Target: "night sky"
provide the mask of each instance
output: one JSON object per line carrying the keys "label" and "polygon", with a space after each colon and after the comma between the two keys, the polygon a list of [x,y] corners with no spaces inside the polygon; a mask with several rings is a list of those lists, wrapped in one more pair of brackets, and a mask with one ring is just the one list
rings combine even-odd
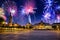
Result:
{"label": "night sky", "polygon": [[[29,17],[25,14],[22,14],[21,11],[23,8],[24,6],[25,8],[25,3],[29,1],[27,0],[11,0],[9,1],[14,1],[16,5],[17,9],[17,13],[13,16],[13,18],[12,22],[15,23],[19,24],[20,25],[24,25],[28,23],[29,23],[28,18]],[[32,4],[33,3],[34,3],[34,7],[37,8],[33,11],[35,11],[35,13],[31,13],[29,14],[31,18],[31,24],[41,23],[40,22],[42,17],[43,18],[42,14],[43,15],[45,13],[43,13],[45,5],[45,1],[43,0],[33,0]],[[55,0],[53,1],[58,3],[54,3],[53,7],[57,5],[60,5],[60,1],[59,0]],[[8,23],[9,19],[9,13],[7,12],[5,12],[5,16],[8,18],[6,20]],[[0,7],[2,7],[2,3],[3,4],[8,0],[0,0]],[[23,7],[22,8],[22,6],[23,6]]]}

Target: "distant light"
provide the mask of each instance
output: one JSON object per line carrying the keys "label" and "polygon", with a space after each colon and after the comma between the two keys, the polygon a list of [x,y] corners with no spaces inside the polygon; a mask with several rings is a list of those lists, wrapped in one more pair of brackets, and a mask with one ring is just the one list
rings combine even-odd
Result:
{"label": "distant light", "polygon": [[9,24],[7,22],[4,24]]}
{"label": "distant light", "polygon": [[3,24],[5,24],[4,20],[2,23]]}
{"label": "distant light", "polygon": [[14,24],[14,26],[19,26],[16,24]]}

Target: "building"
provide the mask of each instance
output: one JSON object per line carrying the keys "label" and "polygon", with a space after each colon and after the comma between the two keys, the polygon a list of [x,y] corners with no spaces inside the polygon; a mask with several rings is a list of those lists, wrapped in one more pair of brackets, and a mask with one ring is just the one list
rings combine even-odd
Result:
{"label": "building", "polygon": [[47,23],[45,23],[45,29],[53,29],[51,24]]}
{"label": "building", "polygon": [[35,24],[33,27],[35,28],[32,29],[54,29],[51,27],[53,26],[47,23],[45,23],[41,21],[39,24]]}
{"label": "building", "polygon": [[32,24],[28,23],[25,25],[25,28],[29,28],[27,29],[32,28]]}
{"label": "building", "polygon": [[53,23],[52,26],[54,29],[60,30],[60,23]]}
{"label": "building", "polygon": [[32,27],[35,27],[32,29],[45,29],[45,26],[43,22],[42,21],[38,24],[36,24]]}

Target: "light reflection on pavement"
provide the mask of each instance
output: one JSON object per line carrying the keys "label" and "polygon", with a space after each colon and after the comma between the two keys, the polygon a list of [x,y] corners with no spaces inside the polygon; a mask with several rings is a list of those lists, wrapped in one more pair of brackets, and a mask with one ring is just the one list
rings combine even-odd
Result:
{"label": "light reflection on pavement", "polygon": [[[60,31],[52,31],[51,29],[49,32],[48,30],[28,30],[28,29],[25,29],[24,31],[22,31],[22,34],[21,31],[18,31],[19,32],[16,31],[11,33],[5,34],[2,33],[2,34],[0,34],[0,40],[60,40]],[[15,32],[16,32],[16,33]],[[15,33],[15,34],[14,34]]]}
{"label": "light reflection on pavement", "polygon": [[31,29],[27,29],[15,28],[3,28],[0,30],[0,34],[21,34],[28,33],[34,31]]}

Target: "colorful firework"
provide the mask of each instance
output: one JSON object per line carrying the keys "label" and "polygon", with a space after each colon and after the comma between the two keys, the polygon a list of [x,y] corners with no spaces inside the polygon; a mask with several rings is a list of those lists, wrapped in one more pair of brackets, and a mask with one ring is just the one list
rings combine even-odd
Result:
{"label": "colorful firework", "polygon": [[43,10],[44,16],[43,14],[44,20],[45,18],[48,23],[54,22],[53,21],[55,17],[55,12],[53,8],[52,9],[53,1],[54,0],[45,0],[46,4],[45,5],[44,12]]}
{"label": "colorful firework", "polygon": [[56,7],[56,10],[60,10],[60,5]]}
{"label": "colorful firework", "polygon": [[28,17],[29,23],[31,23],[31,16],[28,14],[32,13],[32,15],[35,11],[34,12],[35,6],[34,0],[26,0],[26,4],[25,2],[24,6],[22,10],[22,14],[26,14]]}
{"label": "colorful firework", "polygon": [[16,3],[12,1],[6,1],[4,4],[5,10],[9,13],[11,13],[11,17],[12,16],[17,13],[17,10]]}
{"label": "colorful firework", "polygon": [[44,16],[46,20],[47,19],[50,19],[51,15],[51,14],[47,12]]}
{"label": "colorful firework", "polygon": [[24,6],[25,12],[26,14],[33,13],[34,13],[35,4],[33,0],[27,0],[27,1]]}

